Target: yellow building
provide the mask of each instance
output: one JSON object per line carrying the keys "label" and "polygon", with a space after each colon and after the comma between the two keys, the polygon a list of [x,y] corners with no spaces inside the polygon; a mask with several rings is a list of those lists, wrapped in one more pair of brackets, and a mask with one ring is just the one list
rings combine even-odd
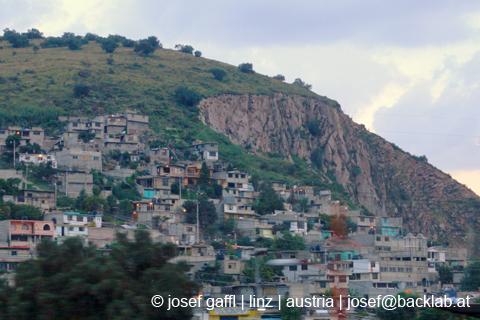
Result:
{"label": "yellow building", "polygon": [[210,315],[209,319],[212,320],[260,320],[261,316],[257,310],[250,309],[246,307],[242,310],[242,307],[237,307],[233,308],[215,308],[214,310],[210,311]]}

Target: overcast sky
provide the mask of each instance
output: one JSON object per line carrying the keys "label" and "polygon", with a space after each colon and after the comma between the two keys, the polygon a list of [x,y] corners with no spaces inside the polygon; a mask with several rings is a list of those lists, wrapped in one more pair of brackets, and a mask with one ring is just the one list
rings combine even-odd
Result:
{"label": "overcast sky", "polygon": [[56,0],[0,0],[0,22],[3,27],[23,32],[32,27],[40,29],[47,36],[57,36],[67,31],[82,35],[89,31],[103,36],[110,34],[121,34],[133,39],[156,35],[167,48],[173,48],[176,43],[189,44],[201,51],[205,57],[236,65],[250,61],[257,72],[268,75],[284,74],[289,83],[298,77],[313,85],[313,91],[338,101],[345,112],[370,129],[414,155],[426,155],[430,163],[448,173],[480,194],[480,116],[477,104],[480,99],[480,1],[367,1],[288,1],[284,0],[254,1],[214,0],[210,1],[84,0],[80,1]]}

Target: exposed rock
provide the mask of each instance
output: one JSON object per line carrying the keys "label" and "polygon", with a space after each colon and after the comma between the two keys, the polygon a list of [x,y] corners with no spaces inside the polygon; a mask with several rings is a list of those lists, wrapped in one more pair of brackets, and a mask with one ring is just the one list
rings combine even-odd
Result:
{"label": "exposed rock", "polygon": [[[352,194],[356,194],[358,202],[377,215],[401,216],[408,231],[416,233],[421,232],[427,236],[442,239],[454,237],[462,243],[465,239],[458,234],[465,234],[468,226],[478,225],[479,221],[480,198],[469,189],[426,162],[405,152],[378,136],[367,131],[363,125],[357,124],[339,109],[319,100],[293,95],[276,94],[272,96],[236,95],[224,95],[205,99],[200,102],[200,119],[213,130],[225,134],[234,143],[244,147],[251,146],[253,151],[267,153],[281,153],[287,161],[293,162],[291,153],[310,162],[313,150],[319,149],[322,157],[320,172],[333,172],[336,181]],[[313,120],[315,125],[313,135],[308,128]]]}

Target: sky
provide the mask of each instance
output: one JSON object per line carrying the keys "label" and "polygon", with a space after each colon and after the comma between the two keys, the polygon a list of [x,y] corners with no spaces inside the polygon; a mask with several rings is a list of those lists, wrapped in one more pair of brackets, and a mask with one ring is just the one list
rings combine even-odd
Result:
{"label": "sky", "polygon": [[283,74],[290,83],[299,78],[312,85],[314,92],[338,101],[345,113],[369,129],[417,156],[425,155],[430,163],[480,194],[480,113],[477,105],[480,98],[480,1],[407,0],[397,1],[263,0],[159,1],[135,0],[86,0],[78,1],[56,0],[0,0],[0,26],[22,32],[35,27],[48,36],[58,36],[67,31],[83,35],[89,31],[103,36],[110,34],[120,34],[132,39],[140,39],[153,35],[157,36],[166,48],[172,48],[177,44],[189,44],[202,52],[204,57],[236,65],[246,62],[252,63],[256,72],[270,76]]}

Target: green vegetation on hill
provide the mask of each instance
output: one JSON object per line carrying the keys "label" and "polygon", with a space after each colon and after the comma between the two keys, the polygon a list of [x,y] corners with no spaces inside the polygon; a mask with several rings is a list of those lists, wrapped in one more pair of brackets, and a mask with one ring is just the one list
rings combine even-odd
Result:
{"label": "green vegetation on hill", "polygon": [[[202,124],[198,117],[199,109],[195,106],[201,98],[229,94],[244,94],[271,95],[275,93],[295,94],[318,99],[335,108],[339,108],[339,104],[299,86],[285,83],[261,74],[244,72],[238,67],[175,50],[159,48],[149,55],[133,52],[136,43],[117,35],[108,37],[109,41],[115,41],[120,44],[111,54],[102,49],[103,40],[94,35],[88,35],[82,39],[80,50],[69,50],[68,46],[56,47],[45,47],[34,52],[31,47],[14,48],[5,41],[0,52],[0,106],[0,125],[42,126],[51,135],[58,133],[64,124],[57,120],[59,115],[90,116],[119,113],[131,108],[150,116],[150,126],[154,133],[150,140],[160,139],[170,146],[176,148],[185,146],[195,139],[220,142],[220,154],[223,159],[233,163],[236,167],[250,172],[260,179],[283,180],[290,185],[296,183],[313,185],[318,188],[332,188],[337,196],[353,206],[340,185],[328,184],[310,168],[306,161],[297,158],[295,164],[288,163],[281,158],[256,156],[236,145],[223,135],[215,132]],[[29,39],[31,46],[41,46],[45,39]],[[46,40],[79,38],[67,32],[64,37]]]}

